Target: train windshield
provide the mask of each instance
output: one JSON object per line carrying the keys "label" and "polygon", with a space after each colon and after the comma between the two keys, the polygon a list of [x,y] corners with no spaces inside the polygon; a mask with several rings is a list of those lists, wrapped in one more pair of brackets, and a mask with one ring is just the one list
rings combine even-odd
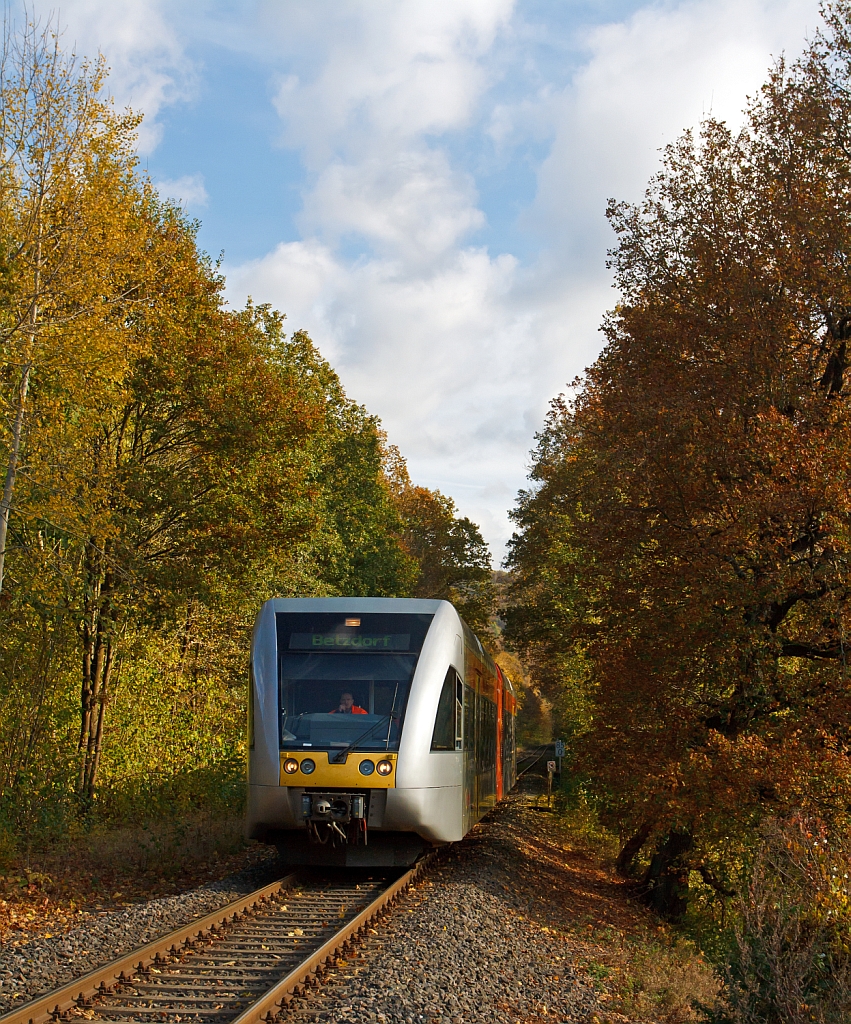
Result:
{"label": "train windshield", "polygon": [[280,702],[280,744],[282,749],[304,749],[390,751],[398,749],[411,682],[432,615],[401,614],[278,613],[277,620]]}

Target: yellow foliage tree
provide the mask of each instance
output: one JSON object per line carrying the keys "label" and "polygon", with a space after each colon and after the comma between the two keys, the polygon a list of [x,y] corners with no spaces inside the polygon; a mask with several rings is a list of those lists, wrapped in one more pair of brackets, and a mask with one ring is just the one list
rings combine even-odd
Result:
{"label": "yellow foliage tree", "polygon": [[[103,95],[104,61],[81,65],[63,53],[50,23],[44,28],[31,24],[18,33],[7,27],[0,59],[0,376],[3,407],[0,442],[4,465],[0,518],[0,591],[3,585],[10,521],[20,473],[36,474],[38,457],[24,459],[27,425],[38,404],[57,406],[63,392],[82,398],[94,394],[97,378],[121,379],[130,355],[122,322],[128,304],[137,299],[127,269],[145,260],[144,233],[140,229],[134,186],[136,114],[116,112]],[[22,517],[38,514],[38,509],[19,510]],[[52,463],[56,450],[45,460]]]}

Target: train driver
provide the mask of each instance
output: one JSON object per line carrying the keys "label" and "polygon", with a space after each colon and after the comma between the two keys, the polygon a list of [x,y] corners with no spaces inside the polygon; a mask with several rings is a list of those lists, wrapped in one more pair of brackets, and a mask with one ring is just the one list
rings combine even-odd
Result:
{"label": "train driver", "polygon": [[339,707],[329,713],[360,714],[367,714],[368,712],[354,703],[353,693],[345,691],[340,695]]}

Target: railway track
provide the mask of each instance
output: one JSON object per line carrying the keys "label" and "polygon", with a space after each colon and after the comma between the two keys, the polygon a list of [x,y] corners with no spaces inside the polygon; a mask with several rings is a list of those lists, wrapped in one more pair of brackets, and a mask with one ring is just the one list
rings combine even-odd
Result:
{"label": "railway track", "polygon": [[[517,777],[518,779],[529,772],[545,755],[552,746],[552,744],[543,744],[533,751],[518,758],[517,763]],[[521,768],[524,763],[525,767]]]}
{"label": "railway track", "polygon": [[322,977],[365,929],[403,893],[426,862],[422,862],[395,880],[332,881],[296,872],[267,886],[1,1017],[0,1024],[42,1024],[64,1021],[136,1022],[140,1024],[194,1021],[203,1024],[253,1024],[261,1020],[272,1022],[291,1000],[319,983]]}

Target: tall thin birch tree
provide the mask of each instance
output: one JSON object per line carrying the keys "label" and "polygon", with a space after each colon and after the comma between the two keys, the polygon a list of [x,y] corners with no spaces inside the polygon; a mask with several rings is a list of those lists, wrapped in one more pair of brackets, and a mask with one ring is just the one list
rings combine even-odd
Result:
{"label": "tall thin birch tree", "polygon": [[[53,23],[29,23],[19,28],[6,20],[0,52],[0,380],[3,389],[0,434],[3,487],[0,502],[0,592],[4,582],[11,516],[16,504],[16,487],[21,473],[26,471],[26,442],[34,382],[40,373],[61,377],[69,387],[81,378],[89,341],[113,305],[129,297],[122,292],[122,275],[113,273],[115,263],[128,258],[126,239],[114,246],[116,232],[104,229],[104,198],[115,191],[116,178],[134,167],[135,130],[140,119],[131,113],[118,114],[101,94],[106,69],[102,59],[90,65],[62,52]],[[100,186],[106,176],[114,186],[106,191]]]}

